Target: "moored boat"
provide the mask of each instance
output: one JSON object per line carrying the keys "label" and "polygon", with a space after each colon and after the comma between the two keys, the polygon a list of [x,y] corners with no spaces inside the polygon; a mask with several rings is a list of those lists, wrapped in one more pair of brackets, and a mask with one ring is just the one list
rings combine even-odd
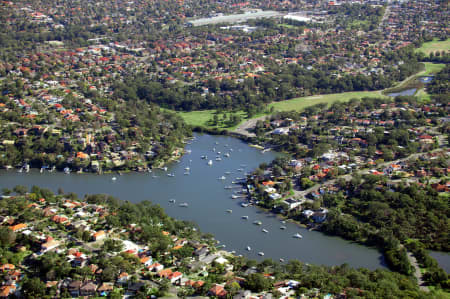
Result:
{"label": "moored boat", "polygon": [[301,239],[303,238],[301,234],[297,233],[292,237],[296,238]]}

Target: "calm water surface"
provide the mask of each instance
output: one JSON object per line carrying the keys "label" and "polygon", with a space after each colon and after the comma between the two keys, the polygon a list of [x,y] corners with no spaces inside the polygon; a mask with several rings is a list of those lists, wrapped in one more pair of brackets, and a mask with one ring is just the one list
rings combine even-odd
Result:
{"label": "calm water surface", "polygon": [[[184,156],[179,163],[169,164],[167,172],[156,170],[151,173],[131,173],[120,176],[116,174],[106,175],[83,174],[45,173],[41,174],[35,170],[28,173],[18,173],[14,171],[0,171],[0,188],[6,187],[11,188],[18,184],[30,187],[34,185],[51,189],[56,192],[60,187],[66,192],[73,192],[82,197],[86,194],[106,193],[121,199],[136,202],[147,200],[160,204],[170,216],[179,219],[194,221],[198,224],[203,232],[210,232],[230,251],[235,250],[237,254],[242,254],[255,259],[261,259],[257,252],[264,252],[264,258],[281,259],[296,259],[313,264],[336,265],[346,263],[354,267],[362,267],[373,269],[385,267],[380,254],[377,250],[354,244],[336,237],[330,237],[318,232],[310,232],[292,223],[283,224],[276,216],[264,212],[254,207],[240,207],[241,199],[231,199],[232,190],[223,189],[238,177],[244,177],[246,171],[250,172],[261,163],[273,160],[279,154],[271,152],[262,153],[239,140],[231,137],[204,135],[196,135],[196,140],[185,147],[193,152]],[[207,160],[201,159],[204,154],[214,162],[211,166],[207,164]],[[292,238],[295,233],[303,234],[303,240]],[[262,226],[253,225],[254,220],[262,221]],[[187,202],[189,207],[180,207],[179,203]],[[222,161],[215,160],[219,150]],[[190,175],[185,175],[186,167],[190,167]],[[170,203],[169,199],[175,199],[177,203]],[[248,216],[248,220],[241,219],[243,215]],[[284,231],[279,228],[283,225],[287,226]],[[222,176],[226,176],[226,180],[218,180]],[[231,157],[225,157],[224,153],[229,153]],[[251,246],[251,251],[246,250],[247,246]],[[264,233],[261,229],[266,229],[269,233]],[[232,214],[226,211],[232,209]],[[232,172],[228,176],[225,172]],[[172,173],[174,177],[167,176]]]}
{"label": "calm water surface", "polygon": [[444,252],[434,251],[430,251],[429,253],[431,257],[433,257],[438,262],[439,266],[443,268],[449,275],[450,271],[450,253]]}

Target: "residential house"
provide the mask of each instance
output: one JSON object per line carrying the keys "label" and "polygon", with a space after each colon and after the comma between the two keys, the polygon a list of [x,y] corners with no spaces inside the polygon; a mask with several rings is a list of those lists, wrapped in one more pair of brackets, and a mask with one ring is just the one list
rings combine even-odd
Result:
{"label": "residential house", "polygon": [[111,283],[106,283],[106,282],[102,284],[97,290],[98,295],[102,296],[108,296],[113,290],[113,284]]}
{"label": "residential house", "polygon": [[208,292],[209,297],[210,296],[214,296],[220,298],[225,298],[227,294],[227,292],[222,285],[216,284],[213,287],[212,286]]}
{"label": "residential house", "polygon": [[94,296],[96,295],[97,285],[91,281],[88,282],[87,282],[82,286],[80,288],[80,295],[83,296]]}
{"label": "residential house", "polygon": [[84,284],[81,281],[77,280],[70,282],[68,286],[68,292],[69,292],[71,296],[75,297],[79,297],[80,295],[80,287]]}

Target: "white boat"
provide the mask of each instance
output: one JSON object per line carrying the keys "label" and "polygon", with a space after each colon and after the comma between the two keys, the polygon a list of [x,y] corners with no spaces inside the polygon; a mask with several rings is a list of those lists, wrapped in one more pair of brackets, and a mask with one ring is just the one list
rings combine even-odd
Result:
{"label": "white boat", "polygon": [[232,213],[232,211],[233,210],[230,209],[226,210],[228,213]]}
{"label": "white boat", "polygon": [[41,166],[40,173],[43,173],[44,168],[42,167]]}
{"label": "white boat", "polygon": [[280,262],[284,262],[285,260],[282,258],[279,259]]}
{"label": "white boat", "polygon": [[71,172],[70,168],[66,167],[64,169],[64,173],[69,174],[70,174],[70,170]]}
{"label": "white boat", "polygon": [[233,199],[236,199],[240,197],[236,195],[231,195],[232,200]]}
{"label": "white boat", "polygon": [[267,233],[268,233],[268,230],[264,229],[262,229],[262,232]]}
{"label": "white boat", "polygon": [[219,161],[223,160],[219,157],[218,157],[214,160]]}
{"label": "white boat", "polygon": [[229,153],[225,153],[224,156],[226,157],[230,157],[230,154]]}
{"label": "white boat", "polygon": [[251,247],[249,246],[247,246],[246,249],[247,251],[251,251]]}
{"label": "white boat", "polygon": [[241,203],[241,206],[244,207],[248,207],[249,204],[245,203]]}
{"label": "white boat", "polygon": [[167,167],[163,167],[163,170],[166,171],[168,170]]}
{"label": "white boat", "polygon": [[172,177],[176,176],[172,173],[168,173],[170,174],[167,174],[167,176]]}
{"label": "white boat", "polygon": [[258,252],[259,257],[260,256],[264,256],[264,253],[262,252]]}
{"label": "white boat", "polygon": [[242,216],[242,219],[248,219],[248,216]]}
{"label": "white boat", "polygon": [[207,157],[208,156],[205,155],[201,156],[201,159],[207,159]]}
{"label": "white boat", "polygon": [[241,171],[245,171],[241,168],[240,168],[236,170],[243,172]]}
{"label": "white boat", "polygon": [[190,172],[186,171],[188,172],[184,172],[184,175],[190,175]]}
{"label": "white boat", "polygon": [[232,173],[228,171],[224,173],[227,175],[230,175]]}
{"label": "white boat", "polygon": [[213,164],[212,160],[209,160],[208,163],[208,165],[212,165]]}
{"label": "white boat", "polygon": [[110,178],[114,181],[118,179],[115,177]]}
{"label": "white boat", "polygon": [[282,230],[286,229],[286,226],[281,226],[280,229],[282,229]]}
{"label": "white boat", "polygon": [[253,223],[253,224],[258,225],[262,225],[262,222],[260,221],[255,220]]}
{"label": "white boat", "polygon": [[188,171],[190,170],[190,167],[185,167],[185,170]]}
{"label": "white boat", "polygon": [[292,237],[296,238],[301,239],[303,238],[301,234],[297,233]]}
{"label": "white boat", "polygon": [[30,171],[30,167],[29,164],[25,164],[24,167],[26,172],[29,172]]}
{"label": "white boat", "polygon": [[189,149],[187,149],[186,152],[187,154],[191,154],[192,151]]}
{"label": "white boat", "polygon": [[234,187],[230,186],[225,186],[224,189],[232,189]]}
{"label": "white boat", "polygon": [[170,204],[171,203],[175,203],[177,201],[174,199],[169,199]]}
{"label": "white boat", "polygon": [[224,180],[227,178],[224,176],[222,176],[217,179],[219,180]]}
{"label": "white boat", "polygon": [[180,203],[179,206],[182,207],[188,207],[188,203]]}

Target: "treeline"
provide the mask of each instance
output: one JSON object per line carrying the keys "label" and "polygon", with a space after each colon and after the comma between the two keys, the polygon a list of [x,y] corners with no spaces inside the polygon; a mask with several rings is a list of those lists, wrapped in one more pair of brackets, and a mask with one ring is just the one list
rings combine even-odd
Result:
{"label": "treeline", "polygon": [[449,208],[435,190],[430,187],[420,188],[416,184],[406,185],[399,184],[395,187],[387,185],[383,178],[371,175],[360,176],[355,175],[349,183],[340,182],[346,191],[346,197],[341,194],[326,194],[323,198],[324,205],[331,208],[326,222],[321,226],[321,230],[327,233],[336,235],[368,245],[375,246],[382,249],[388,263],[394,270],[406,274],[411,274],[412,270],[406,257],[406,251],[399,245],[407,243],[411,239],[415,240],[416,247],[410,247],[420,254],[419,260],[427,266],[433,269],[431,278],[426,281],[434,285],[438,284],[444,288],[449,288],[448,277],[444,275],[436,263],[431,261],[424,250],[430,249],[448,252],[450,241],[448,233],[448,222]]}
{"label": "treeline", "polygon": [[[156,103],[164,108],[187,111],[210,109],[221,109],[226,110],[239,109],[253,111],[262,111],[264,105],[273,101],[281,101],[296,97],[317,94],[339,93],[350,91],[381,90],[390,87],[394,82],[402,80],[414,73],[422,67],[414,55],[407,51],[403,54],[392,53],[386,58],[390,60],[403,60],[407,61],[396,69],[388,69],[384,75],[378,74],[365,75],[361,74],[354,75],[346,74],[339,77],[329,75],[338,65],[324,65],[316,69],[309,70],[306,65],[292,65],[274,68],[274,75],[264,75],[254,78],[247,78],[239,82],[229,79],[217,80],[212,78],[203,83],[199,82],[191,85],[181,85],[164,80],[150,78],[143,73],[133,75],[113,85],[114,97],[129,100],[141,99],[150,102]],[[207,88],[208,92],[204,92],[203,88]]]}

